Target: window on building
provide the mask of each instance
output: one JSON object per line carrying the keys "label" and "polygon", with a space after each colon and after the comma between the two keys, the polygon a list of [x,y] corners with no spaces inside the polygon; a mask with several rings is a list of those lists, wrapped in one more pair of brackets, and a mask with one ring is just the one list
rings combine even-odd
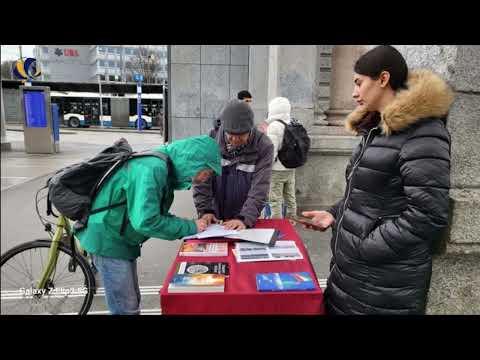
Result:
{"label": "window on building", "polygon": [[117,54],[121,54],[121,49],[119,46],[117,49],[116,47]]}
{"label": "window on building", "polygon": [[104,53],[105,51],[105,47],[103,46],[98,46],[98,50],[100,53]]}
{"label": "window on building", "polygon": [[115,48],[111,47],[108,47],[108,51],[107,49],[108,53],[114,53],[115,52]]}
{"label": "window on building", "polygon": [[42,53],[47,54],[48,54],[48,47],[44,47],[46,46],[42,47]]}
{"label": "window on building", "polygon": [[101,67],[105,67],[106,65],[106,61],[102,60],[99,60],[99,64]]}
{"label": "window on building", "polygon": [[108,66],[113,68],[114,66],[115,68],[115,62],[110,60],[109,62],[108,60]]}
{"label": "window on building", "polygon": [[126,55],[130,55],[131,53],[131,49],[129,48],[125,48],[124,50]]}
{"label": "window on building", "polygon": [[115,81],[115,75],[109,75],[109,81]]}
{"label": "window on building", "polygon": [[101,74],[100,77],[101,80],[105,80],[106,79],[105,75]]}

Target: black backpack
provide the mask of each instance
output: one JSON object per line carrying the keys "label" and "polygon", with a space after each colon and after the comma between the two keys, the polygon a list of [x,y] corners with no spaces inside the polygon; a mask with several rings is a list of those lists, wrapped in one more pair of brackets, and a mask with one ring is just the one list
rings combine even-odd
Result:
{"label": "black backpack", "polygon": [[[129,159],[146,156],[154,156],[167,162],[167,167],[170,174],[172,174],[171,167],[172,166],[170,158],[166,155],[155,151],[133,152],[131,147],[125,139],[121,138],[111,146],[103,150],[92,159],[69,166],[59,170],[47,181],[48,192],[47,201],[47,215],[52,215],[57,216],[53,213],[52,204],[63,215],[72,220],[77,220],[74,228],[79,229],[87,226],[88,218],[90,215],[126,204],[126,201],[119,203],[92,210],[91,206],[95,197],[106,180],[125,164]],[[123,233],[125,223],[125,219],[120,232]]]}
{"label": "black backpack", "polygon": [[311,142],[306,130],[299,122],[292,118],[290,123],[288,124],[279,119],[275,120],[281,122],[285,127],[282,145],[281,146],[278,152],[278,158],[283,166],[287,168],[296,168],[304,165],[307,160],[308,152],[309,151]]}

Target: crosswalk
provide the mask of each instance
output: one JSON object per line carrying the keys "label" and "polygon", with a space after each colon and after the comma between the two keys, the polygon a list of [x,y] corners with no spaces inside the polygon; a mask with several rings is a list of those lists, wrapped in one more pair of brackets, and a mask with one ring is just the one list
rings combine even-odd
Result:
{"label": "crosswalk", "polygon": [[[146,287],[142,287],[140,288],[142,296],[147,295],[155,295],[159,294],[160,290],[161,290],[162,286],[154,287],[156,286],[150,286]],[[140,315],[161,315],[162,313],[160,308],[155,308],[151,309],[141,309]],[[106,315],[110,313],[107,311],[90,311],[87,315]],[[326,287],[327,279],[317,279],[320,287],[321,287],[323,291]],[[104,288],[99,288],[96,295],[104,293]]]}
{"label": "crosswalk", "polygon": [[[1,291],[1,300],[3,301],[25,299],[24,294],[19,290],[15,290],[11,291]],[[140,293],[142,297],[154,295],[155,296],[159,296],[160,291],[162,288],[162,286],[140,286]],[[162,313],[161,308],[150,308],[146,309],[141,309],[140,315],[161,315]],[[96,311],[89,311],[87,315],[105,315],[109,314],[109,310],[100,310]],[[96,292],[94,296],[97,297],[105,297],[105,290],[103,287],[99,287]],[[85,296],[85,291],[74,291],[69,294],[70,297],[78,297]],[[325,290],[327,279],[317,279],[320,287]],[[76,313],[61,313],[58,315],[76,315]],[[61,294],[51,296],[54,298],[58,298],[63,296],[65,296]]]}

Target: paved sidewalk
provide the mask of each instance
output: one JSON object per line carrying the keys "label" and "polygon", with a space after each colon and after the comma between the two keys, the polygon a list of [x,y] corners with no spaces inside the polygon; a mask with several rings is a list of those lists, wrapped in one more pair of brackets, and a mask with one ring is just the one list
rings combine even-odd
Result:
{"label": "paved sidewalk", "polygon": [[[8,188],[45,175],[56,171],[61,168],[89,158],[93,156],[122,136],[127,139],[134,149],[139,151],[163,144],[163,139],[159,131],[148,132],[148,131],[140,132],[133,130],[127,132],[113,131],[90,131],[66,130],[62,128],[60,131],[60,152],[55,154],[26,154],[24,144],[24,133],[20,126],[15,127],[11,127],[15,130],[7,130],[7,139],[11,144],[11,151],[2,151],[1,156],[1,189],[2,191]],[[11,128],[10,124],[7,129]]]}
{"label": "paved sidewalk", "polygon": [[[87,131],[104,132],[127,133],[139,133],[144,132],[148,133],[163,134],[159,127],[152,127],[151,129],[139,131],[138,129],[130,128],[116,128],[96,126],[91,126],[87,128],[72,128],[65,126],[60,126],[60,134],[64,134],[73,133],[80,131]],[[6,124],[6,131],[23,131],[23,126],[20,124]]]}
{"label": "paved sidewalk", "polygon": [[[1,244],[2,252],[20,243],[45,236],[35,213],[34,200],[35,192],[44,185],[49,175],[63,167],[89,158],[111,144],[120,137],[125,137],[136,151],[139,151],[163,144],[163,140],[159,132],[145,131],[139,134],[136,130],[120,133],[116,131],[82,131],[62,128],[60,134],[60,152],[56,154],[26,154],[24,150],[24,136],[22,130],[7,130],[7,139],[12,145],[12,151],[1,151],[1,218]],[[142,257],[138,260],[139,281],[145,293],[142,297],[142,309],[156,313],[159,305],[155,292],[162,283],[167,271],[177,252],[180,242],[151,239],[145,243],[142,249]],[[329,272],[328,268],[331,256],[330,245],[331,230],[324,233],[305,230],[297,227],[298,232],[308,250],[312,264],[319,279],[325,279]],[[175,193],[175,199],[170,212],[180,217],[194,218],[196,214],[191,191],[180,191]],[[93,311],[105,312],[105,306],[103,296],[95,297]]]}

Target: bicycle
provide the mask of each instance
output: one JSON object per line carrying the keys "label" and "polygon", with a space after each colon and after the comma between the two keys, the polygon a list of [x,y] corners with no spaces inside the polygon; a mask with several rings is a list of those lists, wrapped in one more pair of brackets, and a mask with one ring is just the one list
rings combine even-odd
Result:
{"label": "bicycle", "polygon": [[84,315],[89,311],[96,289],[95,268],[88,255],[80,246],[72,231],[72,226],[69,219],[61,214],[57,215],[53,214],[57,219],[56,223],[41,217],[38,207],[39,202],[47,196],[39,200],[38,195],[44,188],[38,190],[35,197],[37,214],[46,231],[50,235],[48,239],[40,239],[18,245],[1,255],[0,261],[1,279],[1,314],[21,314],[25,315],[38,314],[72,314]]}

